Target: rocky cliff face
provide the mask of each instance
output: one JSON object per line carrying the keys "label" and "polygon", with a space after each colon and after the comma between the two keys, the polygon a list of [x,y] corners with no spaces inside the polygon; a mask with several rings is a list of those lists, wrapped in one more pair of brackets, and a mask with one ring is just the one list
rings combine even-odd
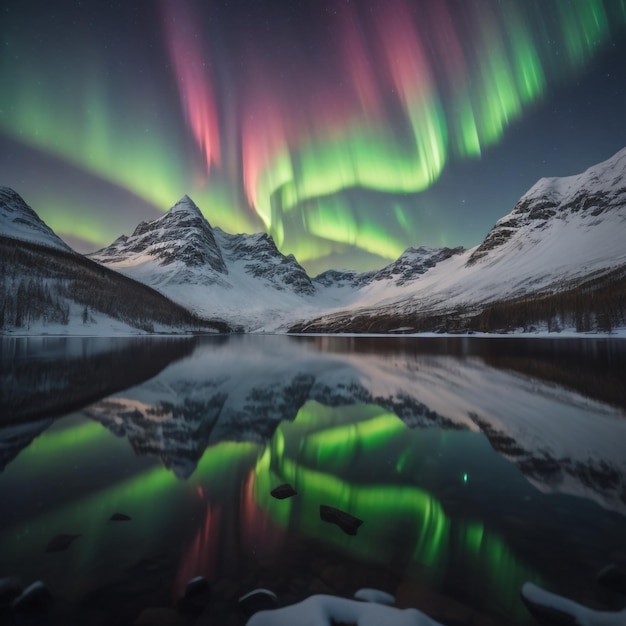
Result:
{"label": "rocky cliff face", "polygon": [[[287,292],[299,295],[312,295],[315,290],[310,278],[292,255],[285,256],[277,248],[272,238],[264,233],[231,235],[218,228],[214,230],[190,198],[186,196],[164,215],[156,220],[140,224],[130,237],[122,236],[109,246],[91,255],[92,259],[157,288],[178,301],[197,310],[203,307],[202,298],[228,300],[233,291],[249,297],[251,285],[271,291]],[[224,293],[205,291],[201,296],[185,294],[178,289],[182,284],[200,288],[211,286],[221,289]]]}
{"label": "rocky cliff face", "polygon": [[434,268],[437,264],[453,256],[465,252],[462,247],[452,248],[434,248],[422,247],[416,248],[410,247],[396,260],[379,270],[359,273],[351,270],[329,270],[320,274],[314,279],[316,283],[324,287],[347,286],[354,288],[360,288],[381,281],[387,281],[396,286],[402,286],[416,280],[430,269]]}
{"label": "rocky cliff face", "polygon": [[437,265],[453,256],[464,252],[464,248],[460,247],[454,248],[434,248],[420,247],[418,248],[408,248],[397,260],[378,271],[373,274],[372,281],[378,281],[388,279],[392,281],[398,286],[404,285],[418,278]]}
{"label": "rocky cliff face", "polygon": [[189,269],[205,269],[205,278],[228,274],[228,270],[226,266],[220,249],[216,243],[212,227],[189,197],[185,195],[171,210],[161,217],[153,221],[140,223],[131,236],[123,235],[109,246],[90,255],[90,258],[107,265],[120,266],[141,263],[149,260],[165,268],[178,263],[179,271],[169,272],[169,279],[182,283],[195,281],[200,277]]}
{"label": "rocky cliff face", "polygon": [[286,256],[278,250],[272,237],[265,233],[257,233],[252,235],[242,234],[233,235],[226,233],[220,229],[216,229],[215,233],[225,256],[229,264],[240,264],[248,275],[262,280],[278,290],[291,290],[295,293],[303,295],[312,295],[315,289],[311,280],[304,269],[291,254]]}

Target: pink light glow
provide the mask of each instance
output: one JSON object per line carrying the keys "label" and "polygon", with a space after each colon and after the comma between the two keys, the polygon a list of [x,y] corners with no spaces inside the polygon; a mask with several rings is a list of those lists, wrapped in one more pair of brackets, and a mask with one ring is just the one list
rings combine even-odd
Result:
{"label": "pink light glow", "polygon": [[262,558],[274,556],[278,553],[285,540],[285,533],[277,524],[273,522],[268,513],[257,504],[255,496],[255,477],[254,470],[251,470],[242,489],[241,500],[241,542],[242,548],[247,555],[252,555],[256,558]]}
{"label": "pink light glow", "polygon": [[416,96],[426,99],[433,90],[432,77],[427,56],[414,27],[411,15],[405,3],[396,3],[393,10],[384,13],[380,23],[380,34],[385,49],[387,64],[395,87],[405,105],[409,105]]}
{"label": "pink light glow", "polygon": [[198,529],[194,538],[181,560],[177,574],[174,590],[174,597],[182,597],[187,582],[192,578],[201,575],[211,581],[216,577],[217,559],[219,550],[221,511],[221,507],[217,506],[212,507],[210,502],[207,502],[204,522]]}
{"label": "pink light glow", "polygon": [[220,148],[217,113],[206,54],[201,43],[203,34],[197,32],[196,26],[199,22],[195,20],[188,4],[183,0],[172,2],[162,1],[163,22],[167,46],[174,70],[182,106],[185,112],[187,122],[203,155],[208,173],[213,164],[217,165],[220,161]]}

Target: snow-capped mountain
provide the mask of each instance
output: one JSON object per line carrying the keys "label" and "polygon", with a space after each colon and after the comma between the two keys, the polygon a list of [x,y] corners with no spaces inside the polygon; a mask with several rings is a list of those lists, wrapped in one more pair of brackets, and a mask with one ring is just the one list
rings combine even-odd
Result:
{"label": "snow-capped mountain", "polygon": [[[203,278],[206,285],[218,281],[218,276],[228,273],[220,250],[213,235],[213,230],[198,208],[188,196],[184,196],[167,214],[153,221],[140,223],[130,237],[122,235],[110,246],[88,256],[102,263],[122,267],[133,266],[137,272],[139,267],[150,260],[166,269],[160,277],[162,282],[191,283]],[[203,270],[202,274],[192,271],[196,268]]]}
{"label": "snow-capped mountain", "polygon": [[[511,213],[500,219],[481,244],[475,248],[450,254],[414,280],[399,283],[391,280],[360,286],[343,309],[339,306],[314,319],[295,324],[291,330],[313,332],[386,331],[401,326],[406,330],[442,330],[446,316],[475,316],[487,305],[529,296],[540,297],[576,289],[584,283],[585,290],[616,285],[623,292],[626,269],[626,148],[606,161],[592,167],[580,175],[561,178],[542,179],[520,199]],[[354,284],[359,279],[350,275],[335,275],[333,279]],[[414,326],[417,317],[425,321],[422,325]]]}
{"label": "snow-capped mountain", "polygon": [[154,287],[175,301],[202,315],[229,319],[249,330],[261,327],[274,313],[300,306],[316,291],[310,278],[292,255],[286,256],[280,253],[271,237],[264,233],[231,235],[218,228],[213,229],[190,198],[186,196],[159,219],[140,224],[131,236],[122,236],[108,247],[89,255],[94,260],[126,275]]}
{"label": "snow-capped mountain", "polygon": [[[245,331],[340,332],[408,332],[474,329],[487,330],[545,327],[574,327],[578,330],[605,330],[626,324],[623,313],[615,315],[615,298],[626,291],[626,160],[626,148],[607,160],[576,176],[540,180],[491,230],[480,245],[467,251],[461,248],[409,248],[395,261],[378,271],[360,273],[348,270],[328,270],[312,280],[292,255],[284,256],[266,233],[232,235],[211,226],[191,199],[186,196],[167,213],[154,221],[141,223],[130,236],[123,235],[109,246],[89,256],[96,262],[155,289],[201,318],[220,319]],[[6,208],[0,217],[11,225],[6,232],[26,233],[26,241],[54,240],[30,209],[18,213]],[[5,207],[17,207],[14,192],[4,190]],[[504,302],[509,307],[508,318],[491,312]],[[566,312],[555,322],[550,310]],[[531,315],[528,311],[528,297],[535,308]],[[594,293],[582,301],[579,295]]]}
{"label": "snow-capped mountain", "polygon": [[271,237],[265,233],[247,234],[229,234],[218,228],[212,228],[191,199],[186,196],[164,215],[153,221],[140,224],[131,236],[122,236],[108,247],[89,255],[94,260],[153,287],[200,315],[220,316],[250,331],[284,329],[294,319],[348,304],[366,288],[380,284],[398,287],[411,283],[442,261],[461,253],[463,249],[408,248],[397,260],[380,270],[360,273],[347,270],[330,270],[311,280],[294,256],[281,254]]}
{"label": "snow-capped mountain", "polygon": [[[71,334],[124,334],[142,332],[229,331],[231,327],[220,321],[209,321],[208,315],[200,319],[148,286],[108,269],[70,249],[36,214],[18,194],[3,186],[0,190],[0,331],[34,334],[50,333]],[[193,258],[195,246],[191,244],[189,253]]]}
{"label": "snow-capped mountain", "polygon": [[[576,176],[540,180],[488,234],[483,242],[473,250],[410,248],[382,270],[361,273],[348,270],[329,270],[311,280],[293,256],[283,256],[267,234],[231,235],[209,225],[193,202],[186,197],[161,218],[140,225],[131,237],[122,237],[108,247],[92,255],[95,260],[149,285],[202,316],[219,316],[249,331],[372,332],[439,330],[449,327],[449,318],[463,319],[477,315],[494,303],[576,289],[584,281],[586,290],[624,280],[626,272],[626,148],[612,158]],[[579,317],[587,314],[593,328],[599,311],[577,311]]]}
{"label": "snow-capped mountain", "polygon": [[15,191],[7,187],[0,186],[0,223],[2,227],[0,235],[8,238],[30,242],[70,252],[71,250],[34,211]]}
{"label": "snow-capped mountain", "polygon": [[[553,236],[559,234],[550,231],[555,228],[571,229],[575,227],[585,233],[604,222],[624,227],[626,200],[626,147],[609,160],[591,167],[580,175],[558,178],[542,178],[518,202],[512,212],[498,220],[485,239],[472,253],[468,261],[470,265],[482,259],[493,259],[509,250],[520,250],[538,243],[543,232]],[[609,259],[616,253],[622,252],[614,237],[605,243],[616,245],[607,250],[605,246],[595,252],[603,258]],[[624,234],[622,229],[618,234]]]}

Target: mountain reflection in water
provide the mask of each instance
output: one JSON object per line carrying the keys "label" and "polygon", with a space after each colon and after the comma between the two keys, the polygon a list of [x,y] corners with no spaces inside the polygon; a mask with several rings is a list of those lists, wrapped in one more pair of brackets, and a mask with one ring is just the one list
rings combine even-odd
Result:
{"label": "mountain reflection in water", "polygon": [[[255,587],[267,587],[293,601],[320,592],[350,595],[363,586],[382,588],[396,595],[400,606],[417,606],[443,623],[531,623],[518,595],[524,580],[540,583],[568,596],[610,606],[612,601],[592,580],[598,568],[626,554],[626,404],[622,382],[626,363],[625,342],[605,340],[447,339],[237,336],[214,338],[99,340],[83,338],[3,341],[0,446],[0,493],[6,513],[0,522],[0,553],[8,573],[46,581],[58,599],[65,623],[95,618],[124,620],[115,611],[137,612],[141,607],[172,603],[190,578],[203,574],[214,588],[208,613],[219,621],[237,617],[236,598]],[[365,521],[354,537],[320,521],[319,504],[332,505]],[[57,533],[81,534],[66,551],[53,556],[42,551]],[[269,491],[288,481],[299,495],[276,501]],[[118,526],[107,521],[118,510],[133,520]]]}

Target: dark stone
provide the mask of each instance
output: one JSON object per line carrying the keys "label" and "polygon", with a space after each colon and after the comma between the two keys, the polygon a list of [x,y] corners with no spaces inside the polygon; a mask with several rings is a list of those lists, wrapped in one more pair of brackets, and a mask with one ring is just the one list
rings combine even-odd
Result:
{"label": "dark stone", "polygon": [[363,521],[355,517],[348,513],[327,505],[320,505],[320,517],[322,521],[336,524],[347,534],[356,536],[358,528],[362,525]]}
{"label": "dark stone", "polygon": [[242,610],[249,615],[251,615],[260,611],[276,609],[278,606],[278,599],[275,593],[266,589],[256,589],[238,598],[238,604]]}
{"label": "dark stone", "polygon": [[285,483],[275,488],[271,492],[272,496],[277,499],[284,499],[292,497],[298,494],[291,485]]}
{"label": "dark stone", "polygon": [[42,581],[36,581],[30,585],[12,602],[12,606],[15,611],[25,613],[38,614],[46,612],[52,602],[52,596],[46,586]]}
{"label": "dark stone", "polygon": [[76,538],[80,537],[80,534],[59,534],[54,537],[47,545],[45,551],[48,552],[54,552],[63,551],[67,549],[72,543]]}
{"label": "dark stone", "polygon": [[122,513],[116,512],[110,517],[109,521],[129,521],[133,518],[127,515]]}
{"label": "dark stone", "polygon": [[4,578],[0,578],[0,606],[8,605],[21,594],[23,588],[18,579],[14,577],[8,577]]}
{"label": "dark stone", "polygon": [[181,613],[188,615],[200,615],[208,603],[211,595],[211,589],[207,580],[201,575],[187,581],[183,597],[178,601],[178,608]]}
{"label": "dark stone", "polygon": [[201,595],[206,595],[210,594],[210,587],[209,583],[205,578],[201,576],[197,576],[187,582],[185,587],[184,598],[188,600],[189,599],[194,598]]}
{"label": "dark stone", "polygon": [[612,591],[626,595],[626,569],[625,569],[613,563],[603,568],[597,573],[596,578],[599,583],[606,588]]}

